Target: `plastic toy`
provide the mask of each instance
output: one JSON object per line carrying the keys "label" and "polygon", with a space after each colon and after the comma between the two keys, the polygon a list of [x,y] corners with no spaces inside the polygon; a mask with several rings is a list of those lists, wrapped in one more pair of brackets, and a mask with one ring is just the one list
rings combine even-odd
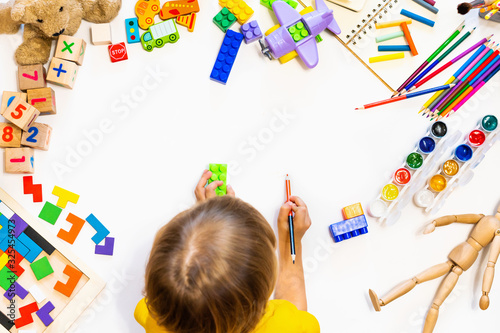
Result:
{"label": "plastic toy", "polygon": [[495,216],[485,216],[481,214],[470,214],[445,216],[436,219],[425,228],[424,234],[432,233],[436,227],[444,226],[453,223],[475,224],[468,239],[456,247],[450,252],[447,262],[433,266],[391,290],[388,294],[379,299],[377,295],[373,290],[368,290],[373,305],[376,311],[380,311],[382,307],[402,296],[414,288],[417,284],[432,280],[447,274],[437,292],[426,318],[423,333],[429,333],[433,331],[438,318],[439,308],[450,294],[455,286],[461,274],[473,265],[482,249],[491,243],[488,263],[483,278],[482,295],[479,304],[481,309],[486,310],[489,305],[489,295],[493,281],[495,265],[500,253],[500,206]]}
{"label": "plastic toy", "polygon": [[235,23],[237,19],[236,18],[228,9],[224,7],[213,19],[213,22],[224,32],[225,32]]}
{"label": "plastic toy", "polygon": [[129,44],[138,43],[140,42],[140,38],[138,20],[137,18],[130,18],[125,20],[125,26],[127,38],[127,41]]}
{"label": "plastic toy", "polygon": [[364,234],[368,233],[367,223],[366,218],[364,215],[362,207],[360,203],[358,203],[343,208],[342,213],[345,221],[343,221],[329,225],[329,229],[333,239],[336,243],[354,237]]}
{"label": "plastic toy", "polygon": [[75,62],[79,65],[82,65],[83,63],[86,47],[86,42],[82,39],[70,36],[66,36],[62,35],[58,39],[57,45],[56,46],[55,57],[58,58]]}
{"label": "plastic toy", "polygon": [[[42,184],[33,184],[33,177],[31,176],[24,176],[23,179],[23,193],[26,195],[33,195],[33,202],[42,202],[43,200]],[[23,220],[24,224],[27,224],[24,222]]]}
{"label": "plastic toy", "polygon": [[24,91],[31,89],[42,88],[46,87],[46,71],[42,64],[35,64],[37,65],[18,66],[18,78],[19,90]]}
{"label": "plastic toy", "polygon": [[180,16],[179,15],[176,19],[176,22],[180,25],[187,27],[189,32],[193,32],[196,20],[196,13],[191,13],[191,14]]}
{"label": "plastic toy", "polygon": [[121,41],[121,43],[109,45],[108,50],[111,62],[114,63],[126,60],[128,60],[128,55],[125,43]]}
{"label": "plastic toy", "polygon": [[208,184],[212,183],[214,181],[222,181],[225,183],[224,184],[218,187],[217,187],[215,191],[218,196],[221,196],[226,194],[227,176],[227,164],[209,164],[209,169],[212,173],[212,177],[208,180]]}
{"label": "plastic toy", "polygon": [[159,0],[139,0],[136,4],[135,8],[135,12],[138,18],[138,24],[143,30],[147,30],[151,26],[154,24],[154,16],[159,13],[161,8]]}
{"label": "plastic toy", "polygon": [[223,84],[226,84],[230,73],[239,50],[241,43],[243,39],[243,35],[239,33],[232,30],[228,30],[225,36],[212,71],[209,77],[213,80]]}
{"label": "plastic toy", "polygon": [[245,43],[248,44],[262,38],[263,35],[261,31],[257,21],[255,20],[248,23],[243,24],[240,29],[242,34],[243,34],[245,39]]}
{"label": "plastic toy", "polygon": [[236,18],[238,22],[242,25],[249,20],[254,13],[253,9],[247,5],[244,0],[219,0],[219,5],[222,7],[226,7]]}
{"label": "plastic toy", "polygon": [[91,36],[91,40],[93,45],[108,45],[112,43],[111,38],[111,27],[109,23],[103,23],[101,24],[93,24],[90,29]]}
{"label": "plastic toy", "polygon": [[29,148],[5,148],[5,173],[26,173],[30,174],[34,173],[34,153],[33,149]]}
{"label": "plastic toy", "polygon": [[27,90],[27,98],[28,104],[33,106],[40,111],[40,115],[45,115],[56,114],[57,110],[56,109],[56,104],[55,93],[52,88],[39,88],[37,89],[31,89]]}
{"label": "plastic toy", "polygon": [[40,113],[37,109],[30,105],[21,98],[16,97],[5,111],[3,114],[4,118],[11,122],[15,125],[21,129],[26,131],[34,122]]}
{"label": "plastic toy", "polygon": [[[336,34],[340,34],[340,29],[333,16],[333,11],[327,7],[323,0],[316,0],[316,10],[303,16],[283,1],[275,1],[273,4],[273,10],[281,26],[265,37],[265,43],[259,40],[262,49],[262,53],[272,60],[272,58],[279,58],[288,54],[295,50],[307,67],[313,68],[317,65],[319,58],[315,37],[324,30],[327,29]],[[287,28],[297,25],[299,23],[303,24],[309,35],[296,42]]]}
{"label": "plastic toy", "polygon": [[141,38],[141,42],[143,47],[146,51],[151,52],[154,47],[162,48],[166,43],[173,43],[177,42],[179,38],[179,34],[175,23],[173,19],[172,19],[156,24],[150,27],[147,32],[144,33]]}
{"label": "plastic toy", "polygon": [[69,89],[73,89],[78,71],[78,67],[77,64],[70,61],[59,59],[54,57],[51,61],[48,71],[47,77],[47,81],[59,86],[61,86]]}
{"label": "plastic toy", "polygon": [[189,14],[196,12],[199,12],[200,8],[199,7],[198,0],[181,0],[177,1],[167,1],[163,6],[159,14],[161,19],[165,20]]}
{"label": "plastic toy", "polygon": [[27,131],[22,133],[22,137],[21,144],[24,146],[47,151],[49,148],[50,141],[52,129],[50,125],[35,122],[29,127]]}
{"label": "plastic toy", "polygon": [[267,8],[272,10],[272,4],[277,1],[283,1],[295,9],[296,8],[298,4],[296,1],[292,0],[260,0],[261,5],[265,6]]}
{"label": "plastic toy", "polygon": [[10,123],[0,123],[0,147],[5,148],[21,148],[21,136],[22,131],[18,127],[13,125]]}

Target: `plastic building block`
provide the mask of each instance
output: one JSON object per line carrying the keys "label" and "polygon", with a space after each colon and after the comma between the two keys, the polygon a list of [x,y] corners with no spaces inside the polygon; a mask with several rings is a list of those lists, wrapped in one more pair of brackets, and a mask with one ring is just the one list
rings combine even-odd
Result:
{"label": "plastic building block", "polygon": [[104,226],[93,214],[90,214],[86,219],[87,222],[95,229],[96,233],[92,238],[92,239],[96,245],[97,245],[103,241],[105,237],[109,235],[110,232]]}
{"label": "plastic building block", "polygon": [[191,14],[179,16],[176,19],[177,23],[180,25],[187,27],[189,32],[193,32],[196,20],[196,13],[191,13]]}
{"label": "plastic building block", "polygon": [[213,22],[224,32],[226,32],[236,21],[237,20],[234,14],[233,14],[225,7],[213,18]]}
{"label": "plastic building block", "polygon": [[21,243],[28,248],[29,252],[26,254],[22,253],[18,251],[22,256],[30,262],[32,262],[39,256],[43,249],[24,233],[23,233],[17,238],[16,245],[20,242]]}
{"label": "plastic building block", "polygon": [[111,62],[114,63],[126,60],[128,60],[128,55],[125,43],[121,41],[121,43],[109,45],[108,50]]}
{"label": "plastic building block", "polygon": [[24,233],[44,251],[49,255],[50,255],[55,251],[55,247],[50,244],[50,243],[31,227],[29,225],[24,231]]}
{"label": "plastic building block", "polygon": [[248,44],[257,40],[263,37],[262,31],[261,31],[259,26],[256,20],[254,20],[241,26],[241,32],[244,36],[245,40],[245,43]]}
{"label": "plastic building block", "polygon": [[47,81],[56,85],[64,87],[69,89],[73,89],[76,79],[78,71],[78,65],[73,62],[53,57],[48,69]]}
{"label": "plastic building block", "polygon": [[150,26],[154,24],[154,16],[159,13],[161,8],[159,0],[139,0],[136,4],[135,9],[135,13],[138,18],[138,24],[143,30],[147,30]]}
{"label": "plastic building block", "polygon": [[9,288],[4,294],[4,297],[8,299],[9,301],[15,297],[16,296],[21,297],[19,298],[23,299],[28,295],[28,291],[25,289],[16,281]]}
{"label": "plastic building block", "polygon": [[356,204],[351,205],[343,208],[342,211],[344,219],[345,220],[346,220],[359,216],[364,215],[364,213],[362,207],[360,203],[356,203]]}
{"label": "plastic building block", "polygon": [[25,173],[30,174],[34,173],[34,150],[30,148],[5,148],[5,172],[14,174]]}
{"label": "plastic building block", "polygon": [[56,307],[49,301],[39,309],[36,313],[36,314],[43,323],[45,326],[49,326],[54,320],[53,319],[50,315],[50,312]]}
{"label": "plastic building block", "polygon": [[159,14],[161,19],[165,20],[189,14],[196,12],[199,12],[200,8],[199,7],[198,0],[181,0],[177,1],[167,1],[163,6]]}
{"label": "plastic building block", "polygon": [[[23,179],[23,190],[25,195],[33,194],[33,202],[43,202],[42,185],[40,184],[33,184],[33,177],[31,176],[24,176]],[[18,236],[17,234],[16,237]]]}
{"label": "plastic building block", "polygon": [[[261,5],[265,6],[267,8],[272,10],[272,4],[276,1],[283,1],[283,0],[260,0]],[[298,4],[296,1],[292,0],[284,0],[285,3],[286,3],[295,9],[296,8]]]}
{"label": "plastic building block", "polygon": [[113,256],[114,244],[115,239],[112,237],[107,237],[106,236],[104,245],[96,245],[95,248],[95,254],[106,255]]}
{"label": "plastic building block", "polygon": [[109,23],[104,23],[100,24],[93,24],[90,29],[91,34],[91,38],[92,44],[97,45],[107,45],[112,43],[111,40],[111,27]]}
{"label": "plastic building block", "polygon": [[4,289],[4,290],[8,290],[11,285],[12,284],[16,281],[18,277],[8,268],[4,265],[0,270],[0,287]]}
{"label": "plastic building block", "polygon": [[51,137],[52,127],[46,124],[38,123],[34,122],[25,133],[24,131],[22,135],[21,145],[26,146],[36,149],[45,150],[45,151],[49,149],[50,139]]}
{"label": "plastic building block", "polygon": [[55,57],[77,63],[77,64],[82,66],[86,48],[86,42],[82,39],[71,36],[64,35],[60,35],[56,46]]}
{"label": "plastic building block", "polygon": [[140,42],[140,38],[138,20],[137,18],[128,18],[130,19],[125,19],[125,24],[127,39],[128,44],[138,43]]}
{"label": "plastic building block", "polygon": [[53,225],[55,224],[60,215],[62,211],[62,209],[54,205],[49,202],[46,202],[40,213],[38,217],[47,222]]}
{"label": "plastic building block", "polygon": [[16,126],[9,123],[0,123],[0,148],[20,148],[21,144],[22,130]]}
{"label": "plastic building block", "polygon": [[141,38],[141,42],[143,47],[146,51],[151,52],[154,47],[162,48],[166,43],[173,43],[177,42],[180,37],[174,20],[170,18],[170,20],[156,24],[150,27],[147,32],[144,33]]}
{"label": "plastic building block", "polygon": [[53,273],[54,271],[48,260],[49,259],[45,256],[40,259],[30,264],[30,266],[37,280],[40,280],[49,275]]}
{"label": "plastic building block", "polygon": [[0,108],[0,114],[4,114],[3,113],[16,97],[20,97],[22,101],[27,101],[27,95],[26,93],[18,92],[14,92],[4,91],[2,95],[2,98]]}
{"label": "plastic building block", "polygon": [[83,274],[83,273],[78,270],[75,268],[69,265],[67,265],[63,271],[63,273],[69,276],[68,280],[67,280],[66,284],[62,283],[61,281],[57,281],[57,282],[54,287],[54,290],[58,291],[64,295],[68,297],[70,297],[79,281]]}
{"label": "plastic building block", "polygon": [[227,170],[227,164],[209,164],[209,169],[212,173],[212,177],[208,180],[208,184],[212,183],[214,181],[222,181],[225,183],[221,186],[217,187],[215,191],[217,196],[221,196],[226,194],[226,190]]}
{"label": "plastic building block", "polygon": [[29,288],[29,292],[33,297],[36,301],[37,303],[41,303],[46,299],[46,295],[36,284]]}
{"label": "plastic building block", "polygon": [[332,236],[335,242],[340,242],[344,240],[364,234],[368,233],[367,222],[365,217],[366,216],[363,215],[347,220],[330,225],[329,228]]}
{"label": "plastic building block", "polygon": [[14,321],[16,328],[19,328],[27,325],[33,323],[33,319],[32,314],[37,311],[39,310],[38,306],[36,302],[27,305],[20,308],[19,309],[20,317],[18,318]]}
{"label": "plastic building block", "polygon": [[242,41],[243,39],[243,35],[232,30],[228,30],[222,44],[212,71],[210,77],[213,80],[223,84],[226,84],[235,60]]}
{"label": "plastic building block", "polygon": [[309,33],[302,22],[298,22],[298,23],[288,28],[288,30],[294,41],[297,42],[303,39],[308,36],[309,36]]}
{"label": "plastic building block", "polygon": [[40,111],[40,115],[56,114],[57,111],[56,108],[55,92],[52,88],[48,87],[49,88],[45,88],[31,89],[27,90],[27,102],[38,110]]}
{"label": "plastic building block", "polygon": [[[40,113],[37,109],[26,102],[21,98],[17,96],[3,114],[4,118],[8,120],[21,129],[25,131],[31,126]],[[7,133],[2,132],[2,136]]]}
{"label": "plastic building block", "polygon": [[24,91],[31,89],[42,88],[46,87],[46,71],[42,64],[35,64],[37,65],[19,66],[18,69],[18,76],[19,90]]}
{"label": "plastic building block", "polygon": [[14,236],[17,238],[28,226],[28,224],[21,218],[16,214],[14,214],[10,219],[14,224]]}
{"label": "plastic building block", "polygon": [[60,229],[57,235],[59,238],[71,244],[73,244],[85,223],[85,220],[82,219],[70,213],[66,219],[66,220],[72,224],[72,227],[67,231]]}
{"label": "plastic building block", "polygon": [[52,192],[52,194],[60,198],[58,200],[56,204],[56,205],[61,208],[66,208],[68,202],[73,202],[71,203],[77,204],[78,201],[80,196],[79,195],[69,191],[57,186],[55,186]]}
{"label": "plastic building block", "polygon": [[240,0],[219,0],[219,4],[221,7],[225,7],[235,16],[237,20],[241,25],[248,21],[254,13],[253,9],[247,5],[246,1]]}
{"label": "plastic building block", "polygon": [[25,270],[24,269],[20,264],[24,258],[21,254],[20,254],[13,248],[9,247],[6,253],[9,255],[9,260],[6,266],[8,268],[15,274],[19,277],[23,274]]}

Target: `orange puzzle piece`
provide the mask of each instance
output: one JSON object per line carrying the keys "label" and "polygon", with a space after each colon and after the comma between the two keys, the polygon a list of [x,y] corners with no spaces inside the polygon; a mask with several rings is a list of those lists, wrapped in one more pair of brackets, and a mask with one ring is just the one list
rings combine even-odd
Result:
{"label": "orange puzzle piece", "polygon": [[85,220],[82,219],[78,217],[73,214],[69,213],[68,217],[65,219],[72,224],[72,227],[67,231],[60,229],[57,235],[59,238],[71,244],[73,244],[79,234],[85,223]]}
{"label": "orange puzzle piece", "polygon": [[68,280],[65,285],[61,281],[57,281],[57,282],[54,287],[54,290],[58,291],[64,295],[68,297],[70,297],[76,286],[83,275],[84,274],[75,268],[69,265],[67,265],[63,271],[63,273],[69,276]]}
{"label": "orange puzzle piece", "polygon": [[179,16],[190,14],[194,12],[199,12],[199,7],[198,0],[179,0],[177,1],[167,1],[162,8],[160,12],[160,18],[164,20],[175,18]]}
{"label": "orange puzzle piece", "polygon": [[135,12],[138,18],[138,24],[143,30],[147,30],[150,26],[154,24],[154,16],[160,12],[160,0],[139,0],[136,4],[135,8]]}

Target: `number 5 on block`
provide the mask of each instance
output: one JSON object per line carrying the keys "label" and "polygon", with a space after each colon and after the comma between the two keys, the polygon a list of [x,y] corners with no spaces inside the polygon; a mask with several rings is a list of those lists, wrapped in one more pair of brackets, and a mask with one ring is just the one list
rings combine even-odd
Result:
{"label": "number 5 on block", "polygon": [[22,136],[21,144],[32,148],[44,150],[48,150],[50,142],[51,135],[52,129],[49,125],[40,123],[33,123],[33,125],[28,128],[28,131],[23,131]]}
{"label": "number 5 on block", "polygon": [[3,114],[4,117],[18,127],[25,131],[31,126],[40,113],[37,109],[33,107],[19,97],[16,97],[5,111]]}
{"label": "number 5 on block", "polygon": [[30,148],[5,148],[5,173],[27,173],[31,174],[34,173],[34,150]]}

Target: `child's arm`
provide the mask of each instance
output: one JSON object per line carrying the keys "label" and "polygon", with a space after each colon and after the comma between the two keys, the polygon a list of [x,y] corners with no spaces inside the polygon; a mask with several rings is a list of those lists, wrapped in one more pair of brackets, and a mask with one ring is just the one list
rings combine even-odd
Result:
{"label": "child's arm", "polygon": [[[212,176],[212,172],[208,170],[204,170],[204,171],[195,189],[195,194],[197,202],[200,202],[212,198],[216,197],[215,190],[217,187],[223,185],[223,181],[215,181],[206,186],[208,180]],[[235,193],[233,189],[230,185],[227,185],[226,194],[234,197]]]}
{"label": "child's arm", "polygon": [[[278,218],[279,261],[279,268],[278,277],[275,294],[275,298],[287,300],[294,304],[300,310],[307,311],[307,303],[304,276],[302,257],[302,247],[301,240],[311,223],[306,204],[298,197],[290,197],[290,202],[285,203],[280,210]],[[290,210],[295,213],[294,218],[295,243],[296,255],[296,261],[293,265],[290,250],[289,230],[288,217]]]}

